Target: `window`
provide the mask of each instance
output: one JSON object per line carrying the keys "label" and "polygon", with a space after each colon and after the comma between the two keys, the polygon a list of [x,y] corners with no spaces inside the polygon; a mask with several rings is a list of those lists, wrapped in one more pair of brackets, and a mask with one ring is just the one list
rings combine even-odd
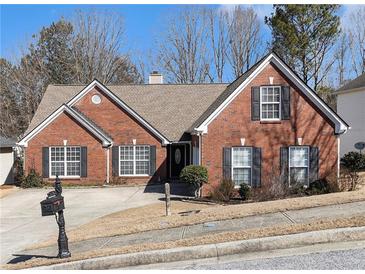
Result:
{"label": "window", "polygon": [[141,146],[120,146],[120,176],[127,175],[145,175],[145,176],[149,175],[150,161],[150,147],[145,145]]}
{"label": "window", "polygon": [[281,105],[280,101],[281,97],[280,95],[281,91],[281,87],[261,87],[260,92],[260,98],[261,120],[280,120],[281,116],[280,113]]}
{"label": "window", "polygon": [[248,147],[233,147],[232,150],[232,177],[234,182],[236,186],[238,186],[243,183],[245,183],[249,185],[251,185],[251,180],[252,178],[251,173],[252,173],[251,169],[252,165],[252,148]]}
{"label": "window", "polygon": [[308,182],[309,164],[309,147],[289,147],[289,184],[297,184],[295,183],[303,184],[307,184]]}
{"label": "window", "polygon": [[64,147],[50,147],[50,176],[55,177],[56,175],[64,177],[80,177],[81,163],[81,147],[66,146]]}

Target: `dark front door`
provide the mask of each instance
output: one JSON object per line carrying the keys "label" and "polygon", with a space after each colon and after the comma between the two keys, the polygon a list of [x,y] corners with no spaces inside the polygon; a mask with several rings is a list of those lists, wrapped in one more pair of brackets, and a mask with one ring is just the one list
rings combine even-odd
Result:
{"label": "dark front door", "polygon": [[186,147],[188,147],[184,144],[174,144],[172,145],[171,146],[170,153],[171,173],[171,177],[175,178],[178,177],[182,169],[185,167],[186,163]]}

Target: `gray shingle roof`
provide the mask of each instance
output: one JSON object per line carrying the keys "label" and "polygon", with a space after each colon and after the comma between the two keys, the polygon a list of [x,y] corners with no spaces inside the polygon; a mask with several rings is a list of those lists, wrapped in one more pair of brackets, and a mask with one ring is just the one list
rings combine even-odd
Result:
{"label": "gray shingle roof", "polygon": [[337,90],[338,91],[342,91],[349,90],[357,88],[365,87],[365,73],[363,74],[351,81],[346,84]]}
{"label": "gray shingle roof", "polygon": [[[152,85],[111,85],[106,87],[112,92],[169,140],[174,141],[180,140],[182,136],[191,126],[208,108],[220,95],[226,88],[228,84],[191,84],[187,85],[181,84],[174,85],[166,84],[156,84]],[[64,103],[66,103],[74,96],[82,90],[85,86],[81,85],[49,85],[25,134],[27,134],[49,116],[53,112]],[[98,125],[99,128],[103,126]]]}
{"label": "gray shingle roof", "polygon": [[2,136],[0,136],[0,147],[11,147],[15,146],[16,140]]}

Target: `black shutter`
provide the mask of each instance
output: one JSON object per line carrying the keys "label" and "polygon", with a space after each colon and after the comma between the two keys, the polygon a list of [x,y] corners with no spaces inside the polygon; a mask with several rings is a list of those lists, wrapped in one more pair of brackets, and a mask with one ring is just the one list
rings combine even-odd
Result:
{"label": "black shutter", "polygon": [[44,178],[48,178],[49,176],[49,147],[43,147],[42,150],[42,177]]}
{"label": "black shutter", "polygon": [[261,152],[261,148],[255,147],[253,147],[252,150],[252,187],[260,187],[261,185],[261,158],[262,160]]}
{"label": "black shutter", "polygon": [[224,147],[223,150],[223,178],[226,179],[231,179],[231,148],[229,147]]}
{"label": "black shutter", "polygon": [[83,146],[82,148],[81,146],[81,177],[87,177],[87,147]]}
{"label": "black shutter", "polygon": [[281,147],[280,150],[280,167],[281,177],[284,183],[288,182],[288,176],[289,160],[288,162],[289,156],[289,151],[288,147]]}
{"label": "black shutter", "polygon": [[150,146],[150,168],[149,175],[152,176],[153,176],[156,170],[156,146]]}
{"label": "black shutter", "polygon": [[288,86],[282,86],[281,89],[281,119],[284,120],[289,120],[290,118],[290,87]]}
{"label": "black shutter", "polygon": [[117,177],[118,175],[119,177],[119,147],[117,146],[113,146],[112,149],[112,175]]}
{"label": "black shutter", "polygon": [[252,87],[251,90],[251,120],[256,121],[256,120],[260,120],[260,87]]}
{"label": "black shutter", "polygon": [[309,164],[309,183],[310,183],[318,179],[319,165],[319,152],[318,147],[310,147]]}

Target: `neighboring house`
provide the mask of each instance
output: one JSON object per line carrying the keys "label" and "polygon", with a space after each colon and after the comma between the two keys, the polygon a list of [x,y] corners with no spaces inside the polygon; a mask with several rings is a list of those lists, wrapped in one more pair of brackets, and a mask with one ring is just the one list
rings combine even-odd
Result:
{"label": "neighboring house", "polygon": [[346,84],[344,86],[337,90],[337,110],[340,115],[349,123],[351,127],[347,134],[341,136],[340,144],[341,156],[351,151],[359,151],[353,146],[359,142],[365,142],[365,73],[360,76]]}
{"label": "neighboring house", "polygon": [[14,175],[13,171],[14,161],[14,148],[16,144],[15,140],[10,139],[2,136],[0,136],[0,185],[6,184],[10,184],[14,183]]}
{"label": "neighboring house", "polygon": [[191,164],[201,164],[208,168],[210,186],[216,186],[222,178],[230,178],[237,184],[246,183],[254,187],[275,185],[275,177],[279,177],[280,170],[287,183],[298,181],[304,184],[338,171],[338,137],[347,131],[348,125],[330,108],[275,54],[267,55],[245,73],[230,84],[162,84],[162,75],[152,74],[149,81],[155,84],[104,86],[96,80],[86,86],[49,85],[29,127],[19,144],[25,148],[25,165],[26,172],[33,167],[45,178],[52,180],[58,174],[70,183],[89,184],[109,182],[114,177],[123,178],[128,183],[150,183],[168,178],[176,178],[184,166]]}

